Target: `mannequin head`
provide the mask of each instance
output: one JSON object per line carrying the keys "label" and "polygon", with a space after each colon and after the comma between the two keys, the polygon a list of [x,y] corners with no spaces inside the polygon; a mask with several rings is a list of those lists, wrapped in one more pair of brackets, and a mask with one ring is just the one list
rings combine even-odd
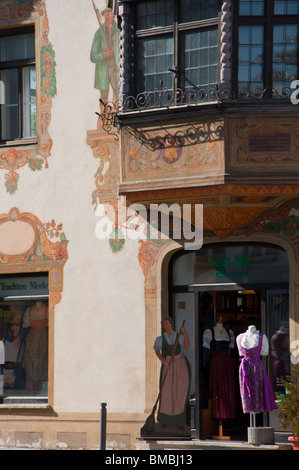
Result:
{"label": "mannequin head", "polygon": [[17,312],[16,312],[12,314],[10,328],[10,333],[12,338],[15,339],[19,337],[21,328],[22,321],[22,317],[21,313]]}
{"label": "mannequin head", "polygon": [[251,325],[248,327],[248,331],[253,334],[254,333],[256,332],[256,326],[255,325]]}

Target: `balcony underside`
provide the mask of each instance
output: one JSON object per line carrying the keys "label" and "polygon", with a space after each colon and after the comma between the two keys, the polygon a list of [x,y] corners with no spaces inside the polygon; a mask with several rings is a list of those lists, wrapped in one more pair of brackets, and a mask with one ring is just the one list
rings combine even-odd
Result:
{"label": "balcony underside", "polygon": [[[288,112],[284,114],[278,111],[269,113],[250,109],[242,112],[234,110],[214,111],[209,113],[191,114],[183,119],[154,120],[156,122],[137,122],[121,124],[120,164],[121,168],[119,193],[132,201],[164,200],[160,195],[173,194],[183,200],[186,191],[191,194],[197,193],[198,189],[212,186],[233,187],[238,184],[253,186],[297,185],[299,180],[299,124],[297,114]],[[207,189],[208,193],[214,189]]]}

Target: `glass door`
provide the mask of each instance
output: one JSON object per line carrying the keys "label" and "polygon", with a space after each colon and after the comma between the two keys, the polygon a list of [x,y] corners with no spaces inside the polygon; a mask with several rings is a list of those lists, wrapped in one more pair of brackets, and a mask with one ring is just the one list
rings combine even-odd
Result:
{"label": "glass door", "polygon": [[[284,394],[285,391],[281,381],[285,376],[290,374],[290,361],[289,328],[289,294],[287,289],[274,289],[267,292],[267,334],[269,341],[268,371],[272,386],[275,393]],[[270,426],[273,426],[275,430],[280,430],[279,422],[277,416],[277,411],[274,411],[269,414]]]}
{"label": "glass door", "polygon": [[194,396],[195,392],[195,343],[196,339],[195,330],[195,308],[194,295],[191,293],[175,293],[174,296],[174,308],[175,330],[178,332],[184,319],[185,321],[185,326],[190,342],[190,346],[188,351],[182,351],[189,361],[191,368],[191,381],[190,396]]}

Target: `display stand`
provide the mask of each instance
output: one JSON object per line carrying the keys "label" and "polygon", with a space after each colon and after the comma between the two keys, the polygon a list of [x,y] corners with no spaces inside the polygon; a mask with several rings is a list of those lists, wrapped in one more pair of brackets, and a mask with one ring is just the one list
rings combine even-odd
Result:
{"label": "display stand", "polygon": [[256,427],[256,414],[252,413],[250,413],[250,428]]}
{"label": "display stand", "polygon": [[275,441],[274,428],[270,427],[257,427],[256,424],[256,414],[250,413],[250,427],[247,429],[248,433],[248,442],[249,444],[258,445],[271,445],[275,443]]}
{"label": "display stand", "polygon": [[272,427],[250,427],[247,429],[248,433],[248,442],[249,444],[258,445],[273,445],[275,442],[275,437],[274,428]]}
{"label": "display stand", "polygon": [[223,433],[223,429],[222,420],[219,420],[219,426],[218,424],[219,430],[219,435],[217,436],[212,436],[213,439],[220,440],[229,440],[232,438],[229,436],[224,436]]}

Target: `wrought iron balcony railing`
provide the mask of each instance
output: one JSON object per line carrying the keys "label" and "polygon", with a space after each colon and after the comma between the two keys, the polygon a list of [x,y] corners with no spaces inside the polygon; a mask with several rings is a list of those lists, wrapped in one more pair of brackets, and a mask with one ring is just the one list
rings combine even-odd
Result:
{"label": "wrought iron balcony railing", "polygon": [[291,102],[291,96],[294,90],[290,87],[285,87],[280,90],[263,88],[258,87],[253,89],[241,88],[236,89],[215,85],[215,87],[207,88],[193,88],[172,90],[161,87],[149,92],[140,93],[136,96],[128,96],[123,100],[105,103],[101,100],[101,113],[97,113],[101,123],[101,127],[108,132],[115,127],[119,117],[128,113],[163,109],[176,109],[182,107],[198,106],[203,104],[224,103],[248,103]]}

